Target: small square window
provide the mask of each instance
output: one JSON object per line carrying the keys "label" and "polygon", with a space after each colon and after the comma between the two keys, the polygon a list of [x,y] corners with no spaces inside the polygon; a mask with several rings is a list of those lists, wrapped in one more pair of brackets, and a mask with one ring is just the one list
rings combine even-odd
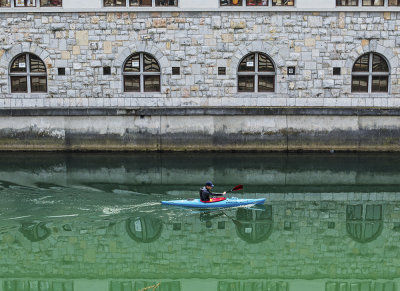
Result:
{"label": "small square window", "polygon": [[341,75],[341,68],[339,67],[334,67],[333,70],[333,75]]}
{"label": "small square window", "polygon": [[65,68],[58,68],[58,75],[60,76],[64,76],[65,74]]}
{"label": "small square window", "polygon": [[328,222],[328,229],[334,229],[335,227],[335,222]]}
{"label": "small square window", "polygon": [[172,75],[180,75],[180,67],[172,67]]}
{"label": "small square window", "polygon": [[103,75],[111,75],[111,67],[103,67]]}
{"label": "small square window", "polygon": [[293,66],[289,67],[287,69],[287,74],[290,75],[295,75],[295,67]]}
{"label": "small square window", "polygon": [[219,221],[218,224],[218,229],[225,229],[225,221]]}
{"label": "small square window", "polygon": [[218,75],[226,75],[226,67],[218,67]]}

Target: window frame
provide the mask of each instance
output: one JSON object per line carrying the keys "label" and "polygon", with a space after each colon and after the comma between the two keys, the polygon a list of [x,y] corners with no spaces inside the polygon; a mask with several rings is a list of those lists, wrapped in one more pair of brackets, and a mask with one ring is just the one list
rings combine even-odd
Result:
{"label": "window frame", "polygon": [[43,8],[63,8],[63,4],[64,2],[63,0],[59,0],[61,1],[61,5],[59,6],[41,6],[41,0],[32,0],[35,1],[35,5],[33,6],[17,6],[16,3],[17,0],[10,0],[10,6],[0,6],[0,9],[7,9],[13,8],[22,9]]}
{"label": "window frame", "polygon": [[[48,78],[47,69],[45,64],[41,58],[36,55],[29,52],[25,52],[17,55],[12,59],[9,65],[9,71],[8,69],[9,79],[10,88],[9,92],[12,94],[46,94],[48,91]],[[46,77],[46,90],[44,91],[36,92],[32,92],[32,77]],[[26,77],[27,87],[26,86],[27,91],[13,91],[12,88],[12,77]],[[33,73],[31,72],[30,63],[30,55],[37,57],[43,64],[45,69],[45,72],[41,73]],[[27,72],[11,72],[12,66],[16,60],[18,58],[23,55],[25,55],[26,71]]]}
{"label": "window frame", "polygon": [[[400,3],[399,1],[398,5],[389,5],[389,0],[383,0],[383,5],[363,5],[363,0],[355,0],[357,1],[357,5],[338,5],[338,2],[342,0],[336,0],[336,7],[355,7],[374,8],[381,7],[385,8],[390,7],[400,7]],[[348,1],[350,0],[346,0]]]}
{"label": "window frame", "polygon": [[158,8],[167,7],[172,8],[170,7],[179,8],[180,6],[180,0],[175,0],[177,1],[177,5],[171,6],[173,5],[161,6],[156,6],[156,0],[151,0],[152,4],[149,6],[150,5],[143,6],[137,5],[139,6],[132,5],[131,7],[130,2],[130,0],[126,0],[126,1],[125,5],[117,6],[106,6],[105,3],[106,0],[102,0],[102,7],[107,9],[112,8],[124,8],[122,7],[129,8]]}
{"label": "window frame", "polygon": [[[145,52],[135,52],[128,57],[123,64],[122,71],[123,79],[122,77],[123,87],[123,92],[126,93],[161,93],[161,80],[162,76],[161,71],[161,66],[159,62],[152,54]],[[144,86],[145,86],[144,76],[158,76],[159,78],[159,82],[160,90],[158,91],[146,91]],[[127,76],[139,76],[140,80],[139,81],[139,91],[126,91],[125,84],[125,77]],[[144,56],[145,54],[153,58],[156,62],[160,70],[157,72],[144,72]],[[127,63],[133,56],[137,55],[138,53],[139,55],[139,72],[125,72],[125,68]]]}
{"label": "window frame", "polygon": [[[367,53],[362,55],[357,58],[353,64],[351,75],[351,91],[352,93],[361,94],[388,94],[390,91],[390,85],[391,81],[390,74],[391,71],[390,64],[386,58],[382,55],[378,53],[374,52],[369,52]],[[353,91],[353,76],[364,77],[368,76],[368,92],[357,91]],[[383,91],[372,92],[372,83],[373,77],[386,77],[388,78],[387,91],[383,92]],[[388,72],[373,72],[373,56],[376,55],[383,59],[385,61],[388,68]],[[354,72],[354,65],[355,67],[357,61],[361,58],[368,54],[369,61],[368,68],[368,72]]]}
{"label": "window frame", "polygon": [[[294,4],[292,5],[275,5],[273,4],[273,0],[267,0],[267,5],[247,5],[247,1],[249,0],[242,0],[242,5],[221,5],[221,1],[223,0],[219,0],[219,4],[218,4],[220,8],[233,7],[248,7],[252,8],[259,7],[277,7],[281,8],[282,7],[295,8],[297,3],[297,0],[293,0]],[[229,1],[231,0],[227,0],[225,1]],[[283,1],[285,0],[281,0]]]}
{"label": "window frame", "polygon": [[[245,55],[245,56],[241,58],[238,64],[236,72],[237,76],[237,85],[236,87],[239,94],[257,93],[266,94],[271,94],[276,93],[276,80],[277,72],[276,65],[273,60],[268,54],[261,52],[252,52]],[[250,92],[243,92],[239,91],[239,76],[254,76],[254,91]],[[259,91],[259,75],[262,76],[271,76],[274,78],[273,85],[273,91]],[[259,54],[265,55],[272,64],[274,68],[274,72],[259,72]],[[248,72],[239,72],[239,68],[244,59],[251,55],[253,54],[255,55],[254,60],[254,71]]]}

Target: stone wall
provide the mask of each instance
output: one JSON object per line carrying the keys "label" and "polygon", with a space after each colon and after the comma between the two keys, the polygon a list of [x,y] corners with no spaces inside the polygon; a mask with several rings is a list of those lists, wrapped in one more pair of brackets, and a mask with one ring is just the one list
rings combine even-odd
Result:
{"label": "stone wall", "polygon": [[[47,13],[0,13],[1,56],[0,69],[0,108],[31,107],[72,107],[201,106],[355,106],[398,107],[400,92],[398,62],[398,45],[400,14],[395,12],[229,12],[212,12],[102,13]],[[39,56],[48,67],[48,94],[10,94],[8,68],[12,59],[21,52],[30,52]],[[387,59],[390,69],[390,86],[388,94],[351,94],[351,70],[356,59],[366,52],[378,52]],[[146,52],[151,54],[160,62],[162,77],[161,93],[123,93],[122,69],[125,59],[134,52]],[[237,66],[242,57],[251,52],[263,52],[270,56],[276,67],[276,93],[237,93]],[[296,76],[287,76],[287,66],[296,66]],[[103,75],[102,66],[111,66],[112,76]],[[171,67],[181,67],[181,76],[172,75]],[[226,67],[226,76],[217,75],[217,67]],[[342,67],[341,76],[333,76],[333,67]],[[57,71],[61,67],[66,68],[66,76],[58,76]]]}

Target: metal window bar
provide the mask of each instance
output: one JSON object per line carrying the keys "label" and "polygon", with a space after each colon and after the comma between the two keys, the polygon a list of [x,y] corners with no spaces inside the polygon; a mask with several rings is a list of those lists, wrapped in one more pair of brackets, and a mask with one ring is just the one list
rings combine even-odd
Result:
{"label": "metal window bar", "polygon": [[[258,84],[258,76],[274,76],[274,82],[273,87],[275,92],[276,84],[276,77],[275,79],[276,73],[276,69],[274,65],[274,72],[259,72],[259,53],[255,53],[254,62],[256,63],[254,64],[255,68],[254,72],[237,72],[238,76],[254,76],[254,92],[257,93],[259,92]],[[239,65],[245,58],[250,55],[246,55],[241,61]],[[272,62],[270,58],[268,57],[266,58]],[[237,87],[238,88],[239,87],[239,83],[238,82]],[[267,93],[273,93],[271,92],[264,92]]]}
{"label": "metal window bar", "polygon": [[[126,76],[140,76],[140,93],[148,92],[149,91],[145,91],[144,84],[144,76],[160,76],[160,89],[161,87],[161,72],[145,72],[144,69],[144,54],[146,53],[138,53],[140,54],[139,56],[140,68],[139,72],[125,72],[125,67],[127,62],[125,62],[124,66],[124,70],[123,75]],[[128,61],[135,55],[131,55],[128,59],[127,61]],[[154,59],[154,57],[150,55],[153,59]],[[125,90],[125,85],[124,87],[124,92]]]}
{"label": "metal window bar", "polygon": [[[381,76],[388,77],[388,90],[389,92],[390,78],[390,72],[373,72],[373,59],[374,53],[369,53],[369,71],[367,72],[352,72],[352,76],[368,76],[368,93],[372,93],[372,80],[374,76]],[[378,93],[385,93],[383,92],[375,92]],[[383,58],[381,59],[384,61],[385,61]]]}
{"label": "metal window bar", "polygon": [[[47,92],[47,74],[46,72],[42,73],[42,72],[39,73],[31,72],[30,65],[30,53],[26,53],[25,56],[26,68],[26,72],[22,73],[18,73],[12,72],[9,73],[10,91],[12,93],[22,93],[20,92],[12,92],[12,84],[11,77],[27,77],[27,89],[26,93],[32,93],[31,90],[31,76],[44,77],[46,77],[46,91],[44,92],[33,92],[36,93],[43,93]],[[21,55],[18,55],[18,56],[14,58],[12,63],[10,67],[10,71],[13,64],[18,58]]]}

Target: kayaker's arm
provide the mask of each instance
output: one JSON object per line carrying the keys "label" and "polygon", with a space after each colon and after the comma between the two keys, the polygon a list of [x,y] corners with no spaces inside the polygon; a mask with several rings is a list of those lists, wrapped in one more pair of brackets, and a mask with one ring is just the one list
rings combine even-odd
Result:
{"label": "kayaker's arm", "polygon": [[226,194],[226,191],[222,193],[211,193],[211,195],[216,196],[222,196]]}

